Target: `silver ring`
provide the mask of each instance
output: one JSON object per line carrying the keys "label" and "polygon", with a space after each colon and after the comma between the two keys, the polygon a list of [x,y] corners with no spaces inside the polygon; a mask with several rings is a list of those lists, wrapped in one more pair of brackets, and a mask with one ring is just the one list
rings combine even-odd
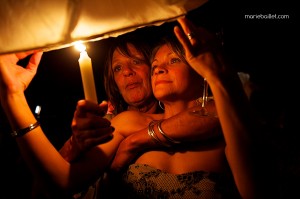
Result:
{"label": "silver ring", "polygon": [[191,32],[187,33],[188,40],[189,39],[195,38],[194,37],[194,33],[192,32]]}

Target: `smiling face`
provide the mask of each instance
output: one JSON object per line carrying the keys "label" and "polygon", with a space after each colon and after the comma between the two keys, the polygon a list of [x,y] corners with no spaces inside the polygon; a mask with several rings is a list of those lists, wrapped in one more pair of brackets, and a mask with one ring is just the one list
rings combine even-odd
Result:
{"label": "smiling face", "polygon": [[150,67],[145,60],[143,54],[138,51],[132,44],[128,44],[128,49],[131,56],[129,57],[120,52],[120,50],[116,49],[113,54],[112,61],[112,70],[114,75],[114,79],[121,94],[126,102],[131,106],[140,106],[152,96],[152,90],[150,80]]}
{"label": "smiling face", "polygon": [[157,51],[152,62],[152,82],[153,92],[156,98],[161,101],[168,101],[183,100],[187,101],[196,99],[200,95],[202,78],[197,74],[192,69],[182,58],[175,53],[169,45],[163,44]]}

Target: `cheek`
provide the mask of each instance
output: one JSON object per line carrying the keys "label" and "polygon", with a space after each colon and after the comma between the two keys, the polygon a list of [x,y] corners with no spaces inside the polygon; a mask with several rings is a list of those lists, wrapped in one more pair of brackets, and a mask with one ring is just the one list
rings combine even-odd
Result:
{"label": "cheek", "polygon": [[142,70],[144,71],[140,71],[139,74],[140,78],[143,79],[144,85],[148,85],[147,86],[151,85],[151,80],[150,71],[148,70]]}
{"label": "cheek", "polygon": [[123,83],[122,78],[120,76],[116,75],[114,76],[114,80],[119,90],[121,90]]}
{"label": "cheek", "polygon": [[145,67],[144,67],[140,70],[136,72],[139,73],[140,76],[144,78],[150,79],[150,69],[147,67],[149,66]]}
{"label": "cheek", "polygon": [[193,79],[190,74],[185,71],[180,71],[175,75],[173,76],[175,85],[178,90],[184,90],[193,84]]}
{"label": "cheek", "polygon": [[155,80],[153,75],[152,77],[151,75],[150,81],[151,87],[154,88],[154,80]]}

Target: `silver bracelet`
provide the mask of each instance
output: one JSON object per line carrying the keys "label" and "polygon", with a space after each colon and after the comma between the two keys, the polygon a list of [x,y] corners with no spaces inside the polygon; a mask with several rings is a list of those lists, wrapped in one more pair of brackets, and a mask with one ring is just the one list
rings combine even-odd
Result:
{"label": "silver bracelet", "polygon": [[150,122],[148,126],[148,134],[151,138],[152,140],[161,145],[167,147],[171,147],[171,145],[163,142],[158,138],[153,128],[153,126],[158,122],[154,120]]}
{"label": "silver bracelet", "polygon": [[179,144],[182,142],[178,141],[177,141],[173,139],[166,135],[164,131],[162,130],[161,125],[161,124],[163,120],[159,120],[161,121],[158,121],[157,126],[158,129],[161,134],[161,136],[162,134],[164,138],[169,142],[173,144]]}
{"label": "silver bracelet", "polygon": [[28,127],[21,129],[16,130],[11,133],[11,136],[14,137],[20,137],[26,134],[31,131],[40,126],[40,124],[38,120],[36,123],[32,124],[31,123]]}

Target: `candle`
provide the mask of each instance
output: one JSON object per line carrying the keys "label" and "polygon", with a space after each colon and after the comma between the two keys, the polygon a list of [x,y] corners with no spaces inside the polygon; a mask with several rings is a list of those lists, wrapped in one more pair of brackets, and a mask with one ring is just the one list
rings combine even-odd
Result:
{"label": "candle", "polygon": [[83,46],[77,48],[80,49],[80,57],[78,61],[79,63],[82,80],[85,99],[91,101],[95,103],[98,103],[95,86],[94,82],[95,83],[93,74],[92,63],[90,58],[85,50],[85,47],[82,43],[81,45]]}

